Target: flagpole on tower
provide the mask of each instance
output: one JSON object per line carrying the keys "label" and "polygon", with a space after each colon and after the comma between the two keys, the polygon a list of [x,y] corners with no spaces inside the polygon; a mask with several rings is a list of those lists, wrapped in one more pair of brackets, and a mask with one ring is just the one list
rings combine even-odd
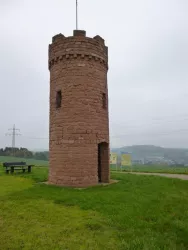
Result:
{"label": "flagpole on tower", "polygon": [[78,0],[76,0],[76,30],[78,30]]}

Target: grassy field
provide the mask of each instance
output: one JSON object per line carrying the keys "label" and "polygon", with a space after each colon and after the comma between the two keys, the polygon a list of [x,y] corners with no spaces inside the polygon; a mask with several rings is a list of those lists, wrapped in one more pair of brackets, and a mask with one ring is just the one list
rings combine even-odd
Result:
{"label": "grassy field", "polygon": [[[172,167],[160,165],[150,165],[152,166],[144,165],[134,165],[131,167],[123,167],[123,169],[122,170],[127,172],[131,171],[136,172],[161,173],[188,174],[188,167],[178,167],[176,166]],[[48,166],[50,162],[46,161],[31,159],[27,159],[14,157],[0,156],[0,163],[8,161],[9,162],[20,161],[24,161],[28,164],[33,164],[37,166]],[[111,171],[115,171],[116,170],[116,166],[112,165],[110,167]],[[121,171],[120,167],[118,167],[118,171]]]}
{"label": "grassy field", "polygon": [[[155,173],[163,173],[180,174],[188,174],[188,167],[180,167],[174,166],[174,167],[159,165],[134,165],[131,167],[123,167],[122,170],[128,172],[132,171],[134,172],[138,172]],[[111,171],[116,171],[116,166],[111,165]],[[118,167],[117,170],[120,171],[121,171],[120,167]]]}
{"label": "grassy field", "polygon": [[33,164],[37,166],[47,166],[50,164],[48,163],[50,162],[41,160],[29,159],[19,158],[15,157],[5,156],[0,156],[0,161],[1,163],[6,162],[11,162],[24,161],[28,164]]}
{"label": "grassy field", "polygon": [[136,176],[128,174],[112,174],[113,179],[119,180],[119,183],[101,187],[95,187],[81,190],[75,189],[50,186],[40,183],[47,180],[48,168],[35,168],[31,174],[23,174],[5,175],[1,168],[0,175],[0,249],[5,250],[18,250],[22,249],[27,250],[33,249],[74,250],[92,250],[105,249],[122,250],[126,249],[135,250],[179,249],[183,250],[188,248],[188,182],[174,179],[170,179],[153,176]]}

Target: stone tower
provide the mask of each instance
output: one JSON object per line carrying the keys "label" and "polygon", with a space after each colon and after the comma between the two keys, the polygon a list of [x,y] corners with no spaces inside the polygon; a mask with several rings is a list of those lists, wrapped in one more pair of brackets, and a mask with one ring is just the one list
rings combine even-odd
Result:
{"label": "stone tower", "polygon": [[105,45],[104,41],[99,35],[92,38],[86,37],[86,32],[81,30],[75,30],[73,36],[67,37],[61,34],[54,36],[52,42],[49,46],[50,93],[50,160],[49,183],[57,185],[79,187],[85,187],[95,185],[100,182],[105,183],[109,183],[109,127],[108,104],[108,89],[107,82],[108,60],[108,49]]}

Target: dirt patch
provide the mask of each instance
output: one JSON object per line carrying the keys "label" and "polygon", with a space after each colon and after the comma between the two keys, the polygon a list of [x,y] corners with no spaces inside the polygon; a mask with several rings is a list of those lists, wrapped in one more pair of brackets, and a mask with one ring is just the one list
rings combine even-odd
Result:
{"label": "dirt patch", "polygon": [[[80,190],[89,188],[93,187],[102,186],[106,186],[117,183],[120,181],[118,180],[113,180],[111,179],[109,183],[98,183],[97,185],[88,187],[82,187],[78,188],[74,187],[69,187],[71,188]],[[56,185],[49,183],[48,181],[46,182],[41,182],[37,184],[44,184],[54,186]],[[61,187],[67,187],[65,186],[58,186]]]}

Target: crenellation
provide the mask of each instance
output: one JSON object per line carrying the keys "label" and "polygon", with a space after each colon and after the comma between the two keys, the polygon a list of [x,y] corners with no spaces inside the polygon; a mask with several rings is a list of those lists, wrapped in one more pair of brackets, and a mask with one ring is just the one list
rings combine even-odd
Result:
{"label": "crenellation", "polygon": [[96,40],[103,45],[105,45],[105,42],[103,38],[98,35],[92,38]]}
{"label": "crenellation", "polygon": [[54,43],[59,41],[65,38],[65,36],[64,35],[60,33],[61,34],[58,34],[54,36],[53,35],[52,42]]}

